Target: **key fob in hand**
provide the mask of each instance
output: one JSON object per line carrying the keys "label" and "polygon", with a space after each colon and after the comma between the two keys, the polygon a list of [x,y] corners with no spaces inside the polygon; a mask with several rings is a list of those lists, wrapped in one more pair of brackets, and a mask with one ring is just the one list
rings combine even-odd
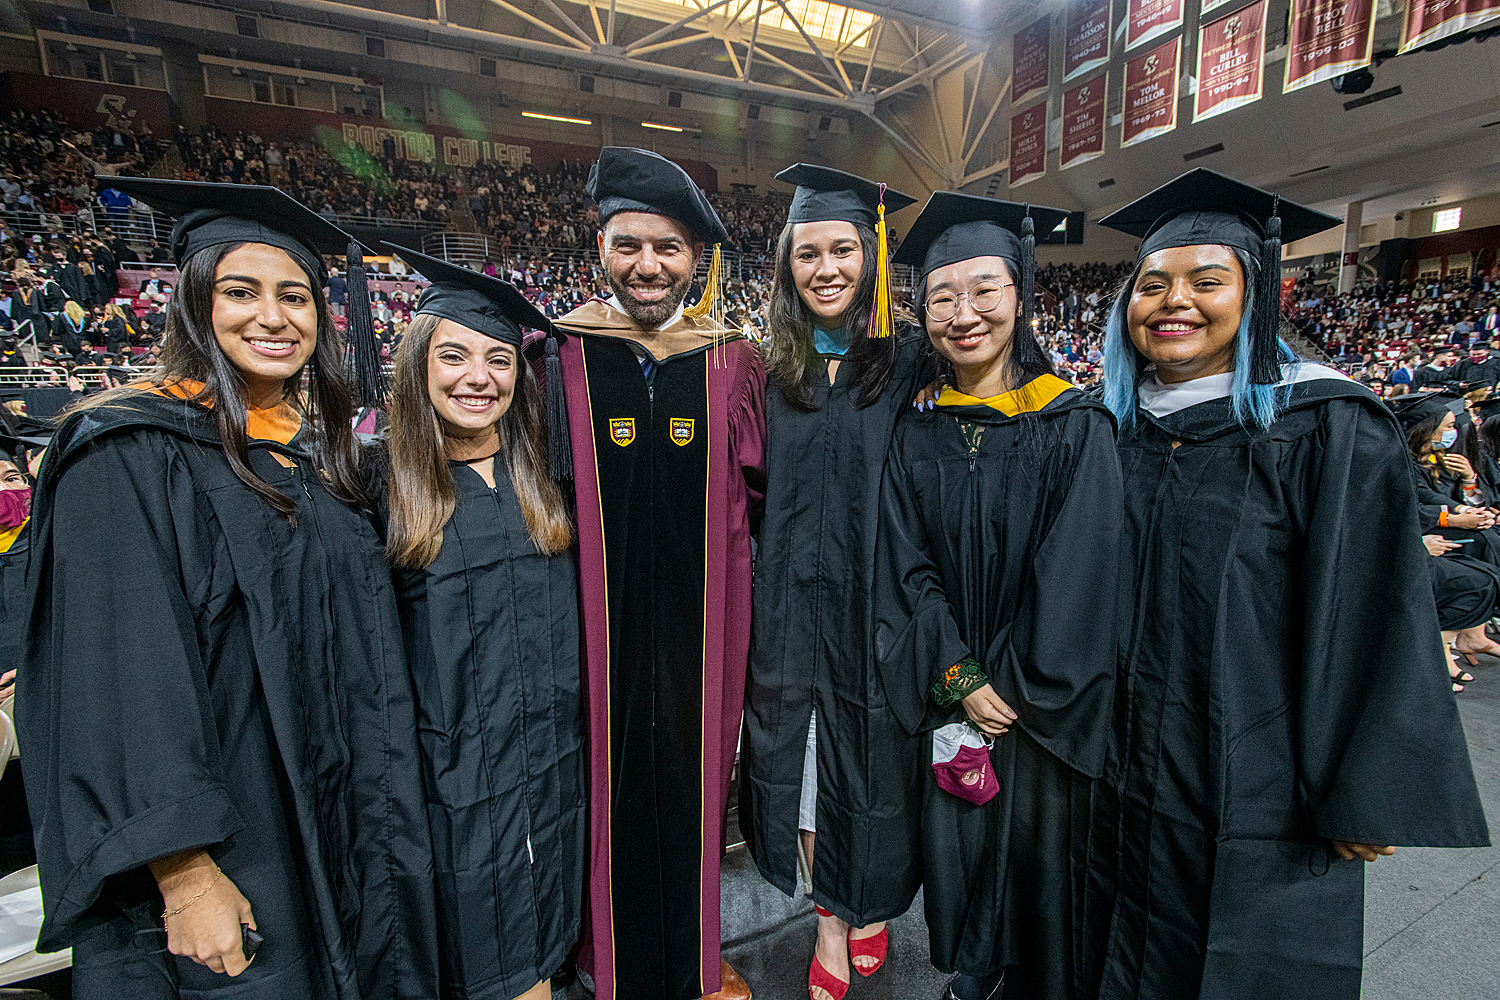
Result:
{"label": "key fob in hand", "polygon": [[247,924],[242,923],[242,951],[247,962],[253,960],[260,945],[264,943],[264,936],[255,931]]}

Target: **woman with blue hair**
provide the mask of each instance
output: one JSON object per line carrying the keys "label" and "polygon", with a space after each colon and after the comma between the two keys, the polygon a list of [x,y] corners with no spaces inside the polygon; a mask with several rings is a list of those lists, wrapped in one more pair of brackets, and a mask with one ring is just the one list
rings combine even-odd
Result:
{"label": "woman with blue hair", "polygon": [[1108,313],[1104,399],[1117,418],[1125,497],[1124,589],[1115,742],[1091,859],[1091,904],[1109,912],[1101,998],[1267,996],[1359,997],[1362,963],[1363,865],[1403,845],[1469,847],[1489,842],[1462,730],[1441,664],[1439,628],[1401,434],[1391,415],[1366,389],[1330,368],[1297,360],[1279,339],[1280,238],[1300,239],[1339,222],[1209,171],[1195,169],[1100,222],[1142,239],[1136,269]]}

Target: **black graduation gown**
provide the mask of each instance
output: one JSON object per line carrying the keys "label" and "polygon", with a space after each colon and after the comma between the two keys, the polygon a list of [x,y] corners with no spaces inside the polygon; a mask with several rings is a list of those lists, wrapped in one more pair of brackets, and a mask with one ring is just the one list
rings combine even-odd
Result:
{"label": "black graduation gown", "polygon": [[1120,816],[1095,828],[1123,835],[1116,851],[1095,853],[1096,874],[1115,885],[1102,998],[1281,997],[1357,998],[1361,984],[1364,862],[1337,860],[1328,839],[1378,845],[1483,846],[1489,839],[1455,705],[1435,640],[1438,623],[1417,523],[1405,442],[1389,412],[1357,383],[1327,377],[1295,384],[1286,411],[1269,430],[1246,430],[1231,416],[1227,399],[1204,402],[1158,419],[1143,412],[1119,440],[1126,488],[1127,596],[1121,603],[1123,697],[1111,763]]}
{"label": "black graduation gown", "polygon": [[[949,666],[970,655],[979,662],[998,694],[1020,718],[990,753],[1001,790],[988,804],[974,805],[939,789],[931,770],[931,733],[924,738],[922,832],[925,907],[935,967],[981,976],[1007,966],[1007,997],[1079,997],[1094,978],[1087,970],[1080,928],[1092,790],[1102,772],[1114,697],[1116,644],[1110,620],[1094,615],[1114,594],[1118,572],[1122,488],[1111,417],[1101,404],[1069,387],[1039,410],[1009,417],[986,406],[945,407],[912,415],[898,426],[886,470],[876,577],[875,636],[879,667],[892,710],[911,733],[962,720],[962,706],[939,711],[927,694]],[[985,425],[978,453],[971,455],[958,419]]]}
{"label": "black graduation gown", "polygon": [[1446,631],[1459,631],[1482,625],[1495,615],[1500,601],[1500,573],[1488,563],[1454,554],[1430,558],[1428,564],[1440,628]]}
{"label": "black graduation gown", "polygon": [[882,397],[870,406],[858,407],[859,369],[853,362],[842,362],[832,386],[824,375],[817,380],[813,413],[788,406],[778,384],[767,385],[767,497],[755,568],[754,611],[741,764],[741,828],[763,877],[789,896],[795,893],[800,798],[809,721],[814,706],[818,713],[818,801],[813,880],[817,902],[857,928],[906,912],[920,884],[919,823],[921,794],[920,741],[910,738],[890,711],[874,665],[870,598],[882,476],[893,429],[929,376],[922,358],[926,337],[908,328],[898,346],[897,362]]}
{"label": "black graduation gown", "polygon": [[[437,559],[423,570],[397,569],[395,579],[416,699],[428,817],[433,835],[444,1000],[510,1000],[558,971],[578,939],[585,869],[585,764],[582,745],[577,577],[571,552],[546,557],[532,543],[503,462],[496,461],[494,491],[468,466],[450,462],[458,499]],[[376,481],[376,497],[387,498],[385,481]]]}
{"label": "black graduation gown", "polygon": [[5,552],[0,552],[0,674],[20,666],[25,622],[25,576],[31,528],[29,522],[22,525],[19,533]]}
{"label": "black graduation gown", "polygon": [[[296,446],[253,442],[254,470],[297,504],[295,528],[252,494],[230,471],[208,412],[179,400],[147,393],[73,416],[60,427],[40,475],[33,509],[25,669],[18,676],[18,723],[46,912],[38,949],[73,947],[73,994],[76,1000],[196,997],[430,1000],[437,990],[431,843],[423,810],[414,709],[391,582],[371,519],[331,498]],[[162,900],[145,862],[203,845],[250,902],[265,940],[253,966],[234,980],[163,951]],[[269,453],[274,446],[299,465],[284,469]]]}

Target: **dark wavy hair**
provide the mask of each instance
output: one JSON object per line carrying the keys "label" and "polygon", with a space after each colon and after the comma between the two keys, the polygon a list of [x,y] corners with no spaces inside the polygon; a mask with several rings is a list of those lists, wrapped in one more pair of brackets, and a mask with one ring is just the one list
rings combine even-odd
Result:
{"label": "dark wavy hair", "polygon": [[[814,387],[819,374],[814,343],[815,316],[799,296],[790,266],[795,224],[785,225],[778,241],[773,282],[767,316],[767,335],[760,345],[767,372],[776,380],[788,405],[805,413],[816,410]],[[878,400],[888,383],[897,357],[897,336],[873,339],[867,336],[873,310],[878,262],[878,238],[873,228],[852,223],[863,250],[863,264],[853,300],[842,318],[841,327],[852,334],[851,346],[844,359],[857,365],[860,387],[856,405],[865,408]]]}
{"label": "dark wavy hair", "polygon": [[[295,503],[258,476],[250,466],[244,377],[219,347],[212,322],[216,271],[224,257],[245,244],[230,244],[201,251],[183,262],[179,281],[167,307],[164,345],[160,354],[160,369],[145,380],[90,397],[78,408],[87,409],[119,402],[149,387],[163,387],[185,382],[201,383],[203,388],[187,400],[210,408],[229,467],[248,489],[283,516],[294,521]],[[323,474],[325,487],[341,502],[367,508],[369,503],[358,466],[358,447],[352,426],[353,408],[344,339],[333,325],[326,299],[315,277],[309,274],[317,320],[317,345],[304,367],[283,382],[283,397],[303,418],[308,452],[314,467]]]}

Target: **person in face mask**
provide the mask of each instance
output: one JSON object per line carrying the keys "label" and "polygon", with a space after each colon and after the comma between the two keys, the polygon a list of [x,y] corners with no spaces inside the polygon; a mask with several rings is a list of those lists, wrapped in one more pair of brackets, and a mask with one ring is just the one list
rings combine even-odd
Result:
{"label": "person in face mask", "polygon": [[18,635],[18,629],[10,626],[8,608],[16,607],[12,592],[22,585],[25,557],[24,530],[30,514],[31,486],[22,466],[11,458],[0,458],[0,665],[8,665],[0,674],[0,703],[8,700],[14,692],[15,668],[8,666],[18,662],[18,652],[9,636]]}

